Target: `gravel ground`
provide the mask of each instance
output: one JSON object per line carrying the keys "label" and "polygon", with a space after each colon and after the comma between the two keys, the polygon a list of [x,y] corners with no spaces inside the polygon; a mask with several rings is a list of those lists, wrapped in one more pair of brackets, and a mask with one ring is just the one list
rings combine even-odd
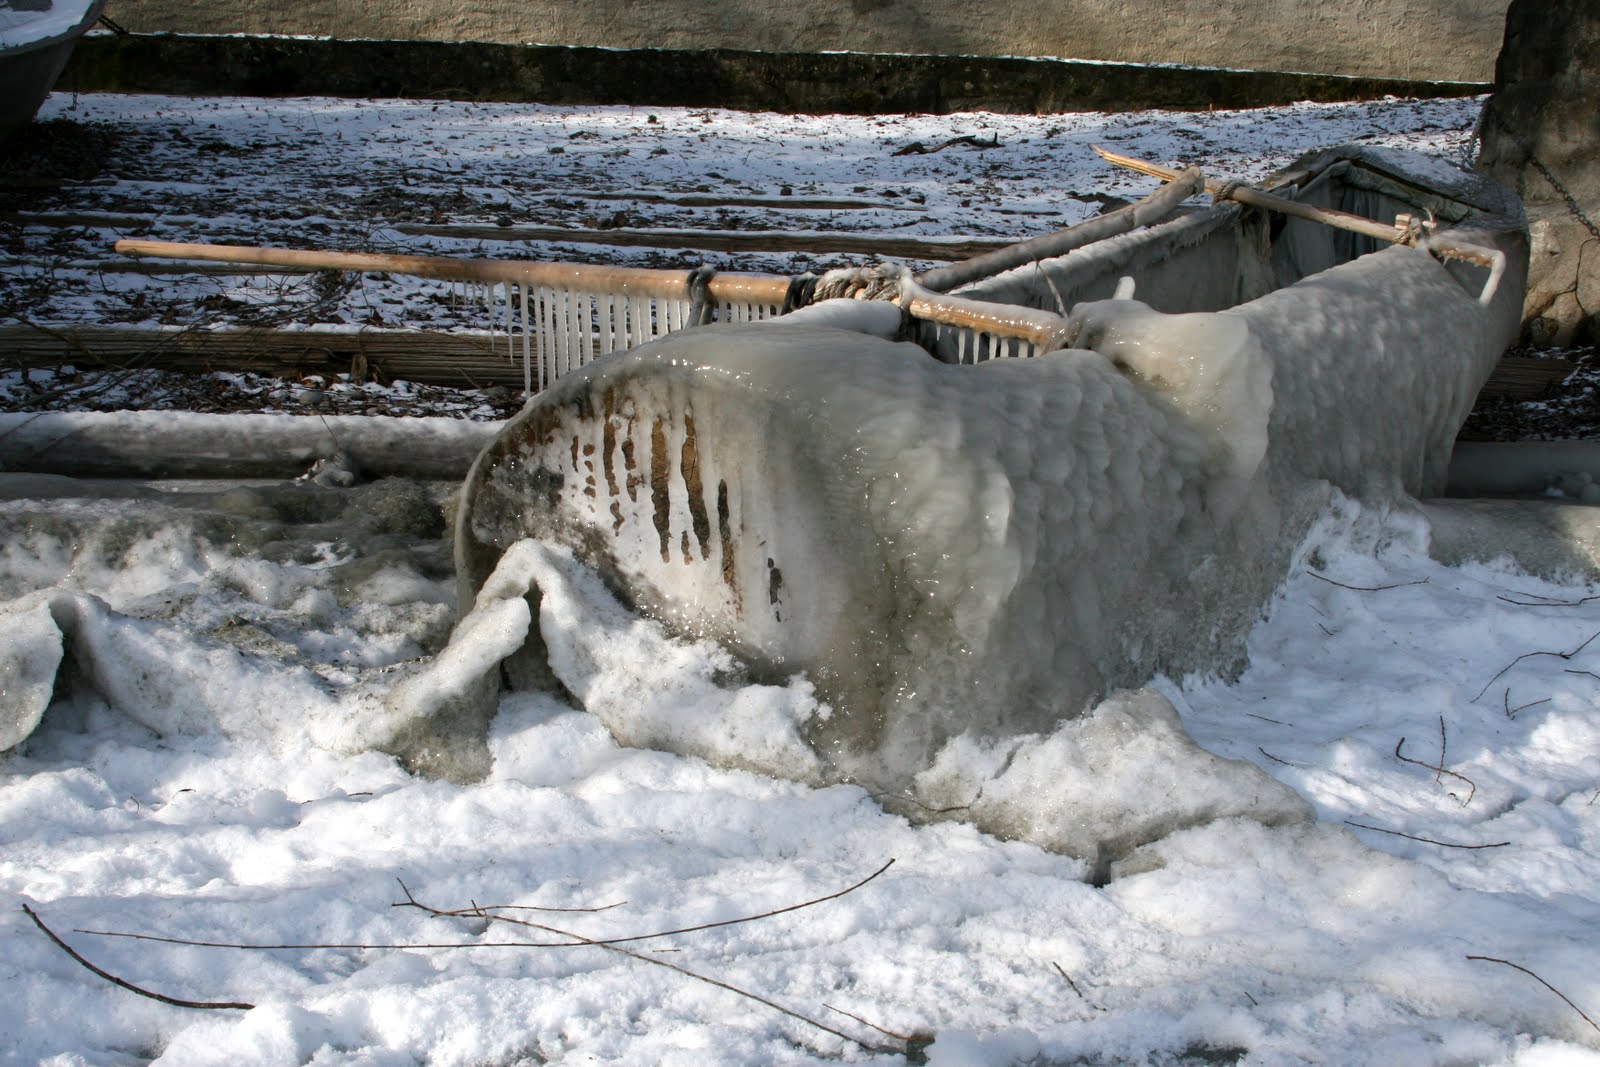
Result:
{"label": "gravel ground", "polygon": [[[1413,148],[1459,162],[1471,158],[1479,100],[1395,100],[1200,114],[1148,112],[1114,115],[792,116],[681,109],[568,108],[440,102],[228,99],[57,95],[0,159],[0,321],[56,330],[89,324],[177,328],[331,326],[457,332],[483,329],[480,310],[457,302],[447,287],[398,276],[323,271],[257,276],[119,257],[110,248],[118,237],[448,255],[791,273],[878,262],[877,254],[827,250],[848,240],[906,238],[927,243],[1031,236],[1070,224],[1146,191],[1147,180],[1105,168],[1087,149],[1095,142],[1154,159],[1198,164],[1213,172],[1255,181],[1309,148],[1345,141]],[[0,406],[12,411],[161,409],[449,415],[477,419],[505,418],[520,402],[515,392],[367,381],[323,372],[178,374],[145,368],[32,367],[0,355]],[[1600,429],[1595,350],[1591,348],[1522,353],[1573,361],[1577,370],[1539,402],[1484,401],[1462,434],[1478,440],[1585,438]],[[706,247],[732,237],[756,247],[735,252]],[[648,245],[616,244],[620,234],[641,235]],[[915,270],[939,261],[910,259]]]}

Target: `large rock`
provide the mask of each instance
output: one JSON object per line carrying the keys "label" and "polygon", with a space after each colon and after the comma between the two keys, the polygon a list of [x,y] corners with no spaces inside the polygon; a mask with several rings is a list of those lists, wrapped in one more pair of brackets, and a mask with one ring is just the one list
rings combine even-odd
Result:
{"label": "large rock", "polygon": [[1496,89],[1483,114],[1480,168],[1521,194],[1528,208],[1532,248],[1524,318],[1526,338],[1538,343],[1559,344],[1600,341],[1600,9],[1590,0],[1514,0],[1508,11],[1504,46],[1497,65]]}

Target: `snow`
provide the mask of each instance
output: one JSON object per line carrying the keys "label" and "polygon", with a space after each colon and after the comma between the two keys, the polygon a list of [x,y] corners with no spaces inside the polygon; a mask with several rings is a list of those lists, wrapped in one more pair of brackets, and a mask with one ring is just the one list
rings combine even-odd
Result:
{"label": "snow", "polygon": [[[1346,503],[1313,531],[1294,575],[1250,637],[1250,667],[1234,682],[1197,677],[1160,683],[1198,741],[1217,756],[1248,761],[1316,809],[1316,821],[1269,827],[1232,818],[1180,832],[1125,859],[1097,889],[1090,865],[952,822],[909,824],[854,786],[813,787],[616,743],[601,719],[532,694],[505,699],[492,726],[493,769],[474,786],[410,776],[382,754],[330,752],[291,728],[240,740],[213,731],[159,736],[81,688],[57,700],[38,735],[3,759],[0,880],[89,960],[141,986],[188,999],[256,1002],[253,1011],[192,1011],[157,1004],[102,982],[59,953],[16,908],[5,923],[4,1063],[507,1063],[563,1060],[700,1064],[892,1062],[720,988],[601,949],[290,948],[247,952],[132,941],[78,932],[93,929],[253,944],[358,945],[563,940],[545,933],[392,908],[406,888],[431,906],[619,907],[591,914],[508,913],[591,938],[640,934],[751,915],[837,892],[896,859],[877,880],[840,899],[758,922],[631,944],[642,954],[748,990],[868,1041],[891,1043],[824,1004],[897,1032],[935,1034],[928,1063],[1199,1062],[1230,1049],[1246,1063],[1596,1063],[1600,1042],[1573,1010],[1533,979],[1480,955],[1524,965],[1593,1015],[1600,988],[1592,963],[1600,905],[1600,750],[1594,644],[1569,660],[1524,653],[1573,650],[1600,627],[1587,587],[1550,583],[1495,566],[1444,567],[1427,558],[1420,524],[1396,525]],[[646,634],[554,550],[539,550],[540,566],[564,571],[568,638],[587,645],[599,675],[647,697],[646,665],[669,660],[715,675],[715,650]],[[210,645],[201,617],[255,606],[240,588],[213,587],[180,615],[143,664],[158,679]],[[236,661],[213,680],[246,696],[256,677]],[[637,651],[604,659],[623,640]]]}
{"label": "snow", "polygon": [[[69,665],[32,737],[0,756],[0,886],[14,904],[0,923],[0,1064],[509,1064],[551,1062],[710,1065],[906,1062],[653,962],[668,963],[750,992],[875,1046],[898,1042],[850,1018],[934,1041],[917,1057],[959,1067],[1065,1063],[1600,1064],[1600,1034],[1540,980],[1600,1018],[1600,639],[1600,598],[1581,580],[1526,575],[1504,560],[1443,565],[1429,555],[1434,508],[1383,513],[1337,497],[1293,552],[1289,578],[1247,634],[1247,664],[1237,676],[1175,676],[1097,712],[1099,727],[1190,763],[1116,773],[1119,810],[1176,791],[1204,803],[1207,785],[1185,769],[1239,760],[1286,816],[1272,825],[1219,814],[1104,867],[977,830],[957,812],[912,823],[857,785],[816,786],[617,742],[617,733],[655,744],[706,724],[689,709],[761,722],[779,760],[793,734],[822,713],[803,679],[752,685],[714,643],[678,640],[629,612],[557,546],[530,542],[502,573],[477,617],[457,622],[444,533],[449,487],[386,480],[353,488],[14,479],[0,496],[5,700],[41,701],[65,622],[104,652],[98,687]],[[495,710],[480,779],[467,785],[406,771],[452,752],[380,753],[342,730],[428,715],[470,687],[485,662],[439,658],[453,623],[508,637],[534,624],[518,584],[536,577],[550,666],[601,715],[534,693],[505,697]],[[980,801],[1060,826],[1082,783],[1048,778],[1064,742],[1045,736],[996,766]],[[251,1010],[178,1009],[107,984],[61,953],[20,910],[24,903],[89,961],[142,987],[185,999],[252,1002]],[[856,891],[796,912],[604,949],[481,946],[627,937],[756,915],[836,893],[895,863]],[[501,904],[600,912],[504,912],[578,937],[397,906],[407,895],[444,910]],[[298,115],[289,104],[165,101],[174,114]],[[1150,146],[1204,117],[1040,117],[1042,123],[1145,122]],[[132,940],[90,930],[292,948],[229,949]],[[86,107],[149,114],[150,98],[86,98]],[[719,137],[760,123],[731,117]],[[1261,135],[1299,122],[1291,108]]]}

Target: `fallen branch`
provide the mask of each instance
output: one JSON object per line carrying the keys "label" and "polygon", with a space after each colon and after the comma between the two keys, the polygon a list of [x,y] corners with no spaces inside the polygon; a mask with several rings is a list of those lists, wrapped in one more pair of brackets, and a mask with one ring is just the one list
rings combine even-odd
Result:
{"label": "fallen branch", "polygon": [[969,134],[953,137],[931,148],[920,141],[914,141],[893,152],[892,156],[896,157],[917,154],[932,154],[957,145],[965,144],[978,149],[998,148],[1000,144],[997,135],[986,140],[974,135]]}
{"label": "fallen branch", "polygon": [[1510,845],[1511,841],[1483,844],[1465,844],[1446,842],[1385,829],[1345,819],[1345,824],[1350,826],[1430,844],[1445,847],[1475,850],[1503,847]]}
{"label": "fallen branch", "polygon": [[210,1002],[185,1000],[148,990],[109,973],[90,962],[69,946],[47,926],[34,910],[24,903],[22,909],[39,929],[58,947],[77,963],[104,980],[134,993],[172,1006],[196,1009],[228,1009],[251,1010],[254,1004],[241,1002]]}
{"label": "fallen branch", "polygon": [[[1519,600],[1503,595],[1497,595],[1498,600],[1518,606],[1541,607],[1577,607],[1600,599],[1600,594],[1587,596],[1573,601],[1567,601],[1544,597],[1537,600]],[[1524,594],[1530,596],[1540,597],[1540,594]]]}
{"label": "fallen branch", "polygon": [[[891,1054],[905,1054],[906,1047],[891,1047],[851,1035],[755,993],[675,964],[618,946],[615,942],[590,939],[578,934],[528,920],[491,914],[476,908],[458,909],[438,909],[419,902],[402,883],[407,899],[404,903],[395,905],[415,907],[437,917],[454,917],[467,916],[522,925],[571,939],[572,946],[600,948],[625,957],[668,969],[684,976],[736,994],[871,1052]],[[852,889],[856,888],[887,870],[887,865]],[[729,924],[718,923],[689,929],[702,929]],[[767,914],[777,914],[795,909],[785,908]]]}
{"label": "fallen branch", "polygon": [[1476,787],[1474,782],[1465,776],[1442,767],[1444,747],[1441,743],[1441,759],[1440,764],[1436,765],[1404,756],[1401,751],[1406,738],[1402,736],[1397,743],[1394,755],[1403,762],[1413,764],[1436,772],[1436,783],[1442,784],[1440,778],[1445,775],[1455,778],[1469,785],[1469,793],[1466,799],[1462,801],[1463,806],[1468,805],[1475,794]]}
{"label": "fallen branch", "polygon": [[1466,955],[1467,960],[1474,960],[1497,963],[1513,968],[1533,978],[1557,996],[1577,1013],[1586,1022],[1599,1033],[1600,1025],[1563,993],[1530,969],[1504,959],[1479,955]]}
{"label": "fallen branch", "polygon": [[1550,656],[1569,661],[1581,652],[1600,635],[1600,631],[1597,631],[1569,652],[1536,651],[1522,654],[1504,667],[1491,678],[1473,699],[1472,703],[1476,703],[1493,683],[1523,660],[1543,656]]}
{"label": "fallen branch", "polygon": [[1509,706],[1509,687],[1504,691],[1503,700],[1503,706],[1508,719],[1514,719],[1515,715],[1521,711],[1544,704],[1550,703],[1552,698],[1546,698],[1526,703],[1514,709]]}
{"label": "fallen branch", "polygon": [[[572,941],[536,941],[409,943],[288,943],[278,944],[204,941],[133,932],[86,929],[76,929],[77,933],[185,946],[243,951],[312,950],[402,950],[492,948],[576,948]],[[615,945],[751,922],[831,901],[861,888],[884,873],[896,861],[892,859],[870,875],[840,891],[798,904],[763,913],[691,927],[582,942],[582,944]],[[448,916],[486,918],[537,929],[544,929],[528,921],[488,912],[480,906],[440,914]],[[410,901],[394,903],[392,907],[422,906]],[[408,889],[401,882],[401,888],[410,896]],[[574,936],[561,932],[562,937]]]}
{"label": "fallen branch", "polygon": [[1052,961],[1051,965],[1079,998],[1084,1000],[1093,1010],[1102,1012],[1106,1009],[1090,1001],[1071,978],[1057,962]]}
{"label": "fallen branch", "polygon": [[[799,910],[837,899],[858,890],[884,873],[896,860],[891,859],[871,874],[850,886],[831,894],[758,914],[648,934],[584,942],[589,944],[612,945],[689,933],[752,922]],[[421,907],[433,914],[446,917],[450,916],[484,918],[541,929],[547,929],[533,923],[494,913],[492,908],[476,905],[451,911],[441,911],[418,904],[402,881],[399,885],[407,897],[407,901],[394,903],[390,907]]]}
{"label": "fallen branch", "polygon": [[908,1046],[932,1044],[935,1035],[923,1032],[911,1035],[904,1035],[877,1025],[857,1015],[825,1003],[821,1005],[826,1009],[845,1016],[869,1028],[895,1039],[906,1042]]}
{"label": "fallen branch", "polygon": [[1365,592],[1376,592],[1417,585],[1426,584],[1428,579],[1424,578],[1412,581],[1369,587],[1351,585],[1331,579],[1315,571],[1309,570],[1305,572],[1310,576],[1325,583],[1349,590]]}

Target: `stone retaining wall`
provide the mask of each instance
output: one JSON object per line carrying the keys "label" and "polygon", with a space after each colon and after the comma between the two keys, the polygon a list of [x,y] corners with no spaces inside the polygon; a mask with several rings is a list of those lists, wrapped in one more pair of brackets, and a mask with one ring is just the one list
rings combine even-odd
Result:
{"label": "stone retaining wall", "polygon": [[1045,56],[1136,63],[1160,63],[1438,81],[1489,82],[1501,41],[1508,0],[1077,0],[1072,4],[1034,0],[811,0],[807,3],[677,0],[306,0],[289,3],[254,0],[118,0],[110,14],[134,33],[278,34],[380,39],[556,44],[620,48],[733,49],[792,52],[833,51],[991,56]]}

